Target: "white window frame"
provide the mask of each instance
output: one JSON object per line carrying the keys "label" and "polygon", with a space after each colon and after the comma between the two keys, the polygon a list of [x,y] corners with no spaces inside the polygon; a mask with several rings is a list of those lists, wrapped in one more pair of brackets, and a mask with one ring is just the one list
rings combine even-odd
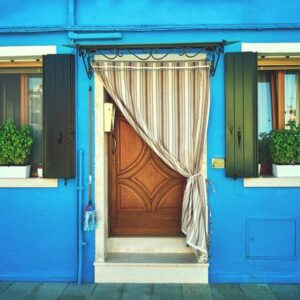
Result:
{"label": "white window frame", "polygon": [[[8,61],[15,60],[30,61],[38,59],[41,59],[43,55],[52,54],[57,54],[57,47],[54,45],[47,45],[45,46],[0,46],[0,61]],[[0,179],[0,188],[47,188],[51,187],[58,188],[58,179],[34,178],[27,178],[25,179]]]}
{"label": "white window frame", "polygon": [[4,46],[0,47],[0,60],[4,60],[16,58],[20,58],[29,59],[33,57],[42,57],[43,55],[50,54],[56,54],[57,52],[57,47],[53,45],[50,45],[46,46]]}
{"label": "white window frame", "polygon": [[[255,52],[266,55],[268,54],[272,55],[277,54],[289,54],[293,53],[294,54],[298,53],[300,56],[300,43],[241,43],[241,52]],[[244,178],[244,187],[300,187],[300,178],[295,178],[265,177],[259,177],[257,178]]]}

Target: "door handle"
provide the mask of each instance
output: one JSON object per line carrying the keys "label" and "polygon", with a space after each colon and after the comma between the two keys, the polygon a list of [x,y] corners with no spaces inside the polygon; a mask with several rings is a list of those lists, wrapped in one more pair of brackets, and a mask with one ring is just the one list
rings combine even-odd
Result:
{"label": "door handle", "polygon": [[63,139],[63,135],[60,131],[57,136],[57,143],[60,144],[62,143]]}
{"label": "door handle", "polygon": [[117,146],[117,142],[115,134],[112,134],[112,143],[113,141],[112,150],[112,154],[114,155],[116,151]]}

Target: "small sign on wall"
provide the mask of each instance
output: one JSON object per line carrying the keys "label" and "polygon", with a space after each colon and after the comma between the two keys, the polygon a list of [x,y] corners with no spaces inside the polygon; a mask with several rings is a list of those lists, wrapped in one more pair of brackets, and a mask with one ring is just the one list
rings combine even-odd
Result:
{"label": "small sign on wall", "polygon": [[212,158],[212,168],[225,168],[225,159],[223,158]]}

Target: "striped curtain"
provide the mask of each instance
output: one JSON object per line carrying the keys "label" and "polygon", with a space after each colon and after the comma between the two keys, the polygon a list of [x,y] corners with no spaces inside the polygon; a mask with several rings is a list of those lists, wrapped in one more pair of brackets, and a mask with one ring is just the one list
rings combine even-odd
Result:
{"label": "striped curtain", "polygon": [[210,67],[207,61],[144,62],[111,62],[97,61],[93,63],[94,69],[100,74],[105,87],[128,122],[165,163],[182,175],[188,178],[182,205],[182,230],[186,235],[187,244],[199,250],[201,261],[207,261],[207,246],[208,242],[207,225],[207,198],[205,177],[201,168],[208,120],[210,97]]}

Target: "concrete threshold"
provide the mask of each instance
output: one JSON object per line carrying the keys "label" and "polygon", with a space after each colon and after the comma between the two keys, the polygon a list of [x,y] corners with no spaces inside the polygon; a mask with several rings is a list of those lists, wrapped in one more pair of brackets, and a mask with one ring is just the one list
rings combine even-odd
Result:
{"label": "concrete threshold", "polygon": [[194,254],[188,253],[145,253],[141,254],[133,253],[109,253],[105,262],[95,262],[95,281],[101,283],[115,282],[122,283],[208,283],[208,263],[198,263]]}

